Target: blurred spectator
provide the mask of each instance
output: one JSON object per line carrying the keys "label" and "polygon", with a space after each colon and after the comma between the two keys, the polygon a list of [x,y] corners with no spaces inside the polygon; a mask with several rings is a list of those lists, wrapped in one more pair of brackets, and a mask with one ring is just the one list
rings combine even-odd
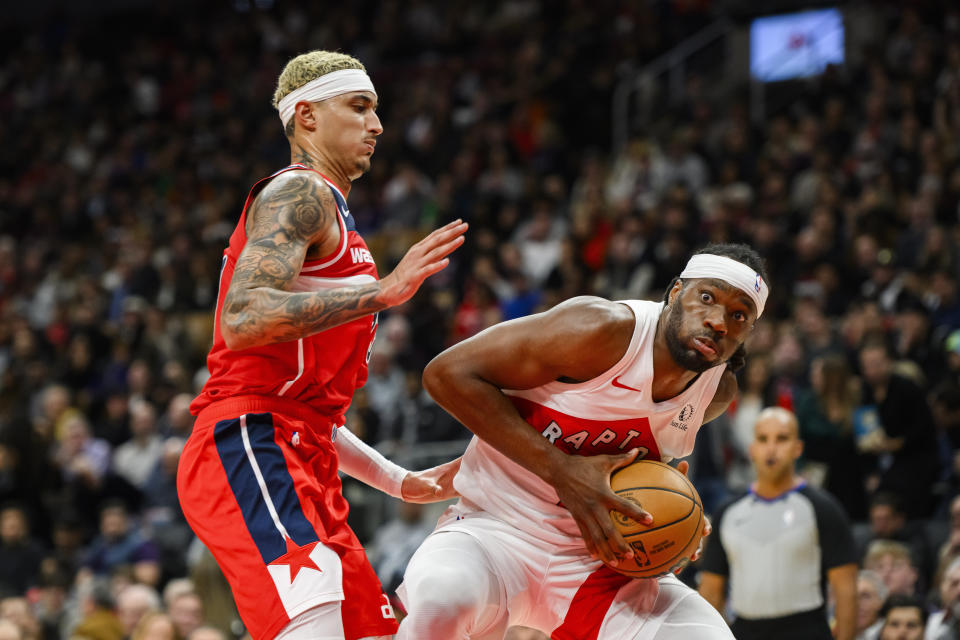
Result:
{"label": "blurred spectator", "polygon": [[472,278],[466,283],[464,295],[454,314],[451,342],[455,343],[472,336],[502,320],[502,315],[497,302],[497,298],[489,282],[476,278]]}
{"label": "blurred spectator", "polygon": [[946,468],[944,474],[948,495],[960,494],[960,329],[949,334],[944,341],[944,357],[945,361],[939,376],[939,382],[935,383],[930,393],[930,403],[938,433],[941,452]]}
{"label": "blurred spectator", "polygon": [[402,163],[397,166],[395,174],[384,186],[383,190],[384,218],[389,228],[410,229],[418,229],[421,225],[421,219],[432,191],[432,185],[429,179],[415,167],[407,163]]}
{"label": "blurred spectator", "polygon": [[80,606],[80,619],[70,632],[68,638],[84,638],[88,640],[124,640],[128,635],[117,614],[114,613],[114,600],[106,583],[99,580],[86,582],[81,588],[79,594]]}
{"label": "blurred spectator", "polygon": [[935,551],[931,546],[922,521],[909,521],[900,496],[886,492],[878,492],[871,499],[867,526],[856,526],[854,532],[860,557],[864,557],[870,544],[876,540],[884,540],[900,542],[908,547],[914,564],[920,573],[918,581],[922,589],[928,584],[936,564]]}
{"label": "blurred spectator", "polygon": [[960,294],[958,294],[958,286],[957,275],[952,266],[948,268],[938,268],[931,275],[929,296],[933,310],[930,318],[931,328],[934,333],[942,335],[960,327]]}
{"label": "blurred spectator", "polygon": [[946,567],[941,576],[937,590],[939,609],[930,615],[928,619],[924,640],[957,640],[960,636],[960,557],[955,557]]}
{"label": "blurred spectator", "polygon": [[58,439],[64,434],[64,426],[63,421],[68,417],[76,413],[76,409],[71,409],[71,394],[67,387],[57,384],[51,384],[40,391],[38,399],[38,407],[33,420],[34,429],[45,437],[48,442]]}
{"label": "blurred spectator", "polygon": [[927,309],[920,300],[911,295],[901,295],[897,302],[896,313],[894,317],[895,329],[892,336],[893,344],[893,354],[897,360],[913,362],[925,373],[924,382],[927,380],[926,376],[936,371],[939,361],[939,354],[935,352],[929,321],[929,314]]}
{"label": "blurred spectator", "polygon": [[886,586],[877,574],[868,570],[861,570],[858,575],[857,588],[857,633],[856,640],[877,640],[883,623],[880,617],[880,611],[888,593]]}
{"label": "blurred spectator", "polygon": [[143,537],[131,523],[126,507],[122,502],[112,501],[103,505],[100,512],[100,533],[91,543],[86,551],[83,565],[97,575],[107,575],[119,566],[128,565],[132,567],[137,581],[149,585],[157,584],[160,574],[158,551],[153,543]]}
{"label": "blurred spectator", "polygon": [[187,553],[190,578],[194,585],[197,593],[203,594],[205,620],[212,626],[236,636],[240,636],[243,627],[228,583],[209,550],[196,538],[194,538]]}
{"label": "blurred spectator", "polygon": [[116,446],[128,441],[131,435],[129,422],[130,418],[129,414],[130,402],[125,389],[118,387],[111,387],[105,391],[105,397],[101,403],[100,412],[97,419],[94,423],[94,433],[96,437],[104,439],[112,446]]}
{"label": "blurred spectator", "polygon": [[180,393],[171,398],[163,415],[157,421],[157,432],[163,436],[176,436],[184,439],[188,438],[192,430],[194,419],[189,410],[189,406],[194,396],[187,393]]}
{"label": "blurred spectator", "polygon": [[891,594],[885,602],[881,610],[881,617],[883,621],[879,638],[883,640],[923,640],[926,622],[928,615],[923,602],[919,597],[899,594]]}
{"label": "blurred spectator", "polygon": [[0,600],[0,619],[5,619],[14,623],[18,628],[24,640],[41,640],[43,631],[41,626],[33,612],[30,602],[24,597],[8,597]]}
{"label": "blurred spectator", "polygon": [[55,459],[67,481],[76,483],[91,488],[99,486],[109,467],[110,459],[110,445],[105,441],[93,437],[88,423],[85,417],[78,413],[73,413],[63,420],[63,435],[55,454]]}
{"label": "blurred spectator", "polygon": [[27,516],[23,508],[17,505],[7,505],[0,508],[0,591],[10,591],[14,593],[23,593],[30,587],[35,585],[39,572],[44,550],[40,543],[31,537]]}
{"label": "blurred spectator", "polygon": [[186,441],[179,437],[170,437],[162,442],[160,455],[148,474],[142,487],[144,494],[143,504],[145,520],[153,526],[162,525],[183,521],[184,519],[176,493],[176,473],[179,460]]}
{"label": "blurred spectator", "polygon": [[886,344],[881,339],[873,338],[860,348],[860,364],[864,382],[862,402],[862,411],[874,416],[870,419],[876,428],[858,433],[858,445],[860,449],[877,456],[879,472],[878,489],[898,494],[910,517],[925,517],[931,515],[936,503],[932,488],[939,475],[936,434],[932,415],[922,390],[915,381],[894,373]]}
{"label": "blurred spectator", "polygon": [[405,569],[414,552],[433,529],[435,524],[430,518],[425,517],[428,512],[423,505],[398,501],[396,516],[379,527],[374,533],[371,541],[366,548],[371,564],[386,591],[391,593],[402,582]]}
{"label": "blurred spectator", "polygon": [[538,288],[559,262],[562,250],[562,242],[567,233],[566,224],[557,213],[552,203],[544,198],[540,198],[533,204],[527,221],[519,225],[513,236],[512,241],[517,247],[521,257],[523,271],[530,283]]}
{"label": "blurred spectator", "polygon": [[73,574],[53,556],[47,556],[43,561],[37,587],[34,591],[30,593],[37,619],[44,630],[43,636],[48,639],[59,638],[67,616],[67,604],[69,591],[73,581]]}
{"label": "blurred spectator", "polygon": [[130,640],[176,640],[180,637],[177,634],[170,616],[162,612],[156,611],[152,611],[143,615],[130,635]]}
{"label": "blurred spectator", "polygon": [[163,572],[163,579],[184,575],[187,569],[184,550],[193,538],[193,533],[186,521],[180,506],[176,491],[176,475],[179,459],[186,442],[180,437],[170,437],[163,442],[161,457],[147,478],[143,487],[144,497],[142,508],[143,529],[152,543],[156,545],[160,555],[159,562]]}
{"label": "blurred spectator", "polygon": [[23,635],[18,627],[11,621],[0,617],[0,640],[23,640]]}
{"label": "blurred spectator", "polygon": [[889,595],[901,595],[912,596],[917,593],[917,584],[919,573],[908,547],[902,543],[880,539],[870,543],[863,558],[862,563],[863,568],[878,574],[885,585]]}
{"label": "blurred spectator", "polygon": [[186,638],[203,624],[204,620],[203,601],[200,595],[194,591],[185,591],[172,596],[167,604],[167,610],[178,638]]}
{"label": "blurred spectator", "polygon": [[68,510],[59,514],[53,523],[51,556],[60,568],[71,576],[79,569],[83,559],[84,532],[79,517]]}
{"label": "blurred spectator", "polygon": [[682,184],[694,193],[699,193],[706,185],[709,177],[707,164],[691,147],[693,132],[687,129],[674,132],[670,139],[667,152],[662,155],[654,155],[651,164],[651,185],[654,191],[661,195],[669,188],[677,184]]}
{"label": "blurred spectator", "polygon": [[50,459],[49,453],[49,444],[22,419],[5,424],[0,423],[0,503],[15,502],[20,503],[25,509],[29,509],[29,515],[38,533],[44,532],[49,525],[50,514],[46,511],[47,503],[59,488],[61,477]]}
{"label": "blurred spectator", "polygon": [[203,626],[197,628],[184,638],[187,640],[228,640],[226,635],[221,631],[213,627],[207,626]]}
{"label": "blurred spectator", "polygon": [[182,594],[195,592],[195,587],[192,580],[183,576],[182,578],[175,578],[167,582],[162,591],[162,605],[165,610],[169,610],[171,602]]}
{"label": "blurred spectator", "polygon": [[113,455],[113,467],[116,473],[139,489],[143,489],[148,478],[160,459],[163,447],[161,437],[157,434],[155,409],[149,402],[141,400],[131,401],[130,418],[131,439],[116,448]]}
{"label": "blurred spectator", "polygon": [[810,387],[797,392],[795,409],[804,443],[804,460],[822,465],[825,476],[821,485],[838,499],[853,520],[858,521],[866,516],[865,478],[853,431],[853,414],[860,397],[859,381],[853,376],[845,357],[836,353],[815,357],[810,366]]}
{"label": "blurred spectator", "polygon": [[945,538],[941,543],[937,551],[937,563],[941,564],[946,561],[955,556],[960,556],[960,494],[951,500],[948,507],[948,526]]}
{"label": "blurred spectator", "polygon": [[161,608],[161,600],[156,590],[151,587],[141,584],[132,584],[125,587],[117,594],[116,607],[117,617],[122,627],[124,637],[130,637],[135,631],[142,620],[151,612],[159,612]]}
{"label": "blurred spectator", "polygon": [[365,386],[369,406],[376,413],[378,428],[376,432],[366,434],[367,439],[374,444],[399,439],[402,427],[402,407],[406,391],[406,381],[404,373],[396,361],[394,347],[385,340],[378,340],[373,343],[369,364],[369,376]]}

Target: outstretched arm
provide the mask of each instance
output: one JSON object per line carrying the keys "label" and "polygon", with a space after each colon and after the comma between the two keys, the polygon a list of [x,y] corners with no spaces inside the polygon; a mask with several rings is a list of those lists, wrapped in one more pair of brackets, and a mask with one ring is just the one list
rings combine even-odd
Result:
{"label": "outstretched arm", "polygon": [[467,427],[506,456],[551,484],[577,523],[590,553],[610,563],[617,557],[628,557],[633,553],[614,526],[609,512],[614,509],[636,520],[648,523],[650,516],[635,504],[614,494],[608,485],[611,472],[633,461],[637,450],[622,455],[572,456],[561,451],[527,424],[501,389],[529,389],[554,381],[586,381],[603,373],[619,361],[629,345],[635,322],[632,310],[624,305],[596,298],[574,298],[546,312],[496,325],[438,355],[424,370],[424,384],[435,400]]}
{"label": "outstretched arm", "polygon": [[461,458],[421,471],[409,471],[387,459],[377,451],[365,443],[344,426],[337,429],[337,436],[334,442],[338,454],[340,470],[374,488],[407,502],[423,503],[438,502],[457,496],[452,484],[453,477],[459,469]]}
{"label": "outstretched arm", "polygon": [[274,178],[256,198],[248,213],[247,242],[239,257],[225,298],[220,320],[221,333],[230,349],[242,349],[301,338],[401,303],[412,297],[424,280],[447,265],[447,256],[462,243],[466,225],[457,221],[433,232],[410,249],[393,272],[378,282],[314,292],[291,292],[290,288],[298,275],[311,246],[325,247],[336,246],[340,233],[336,205],[330,190],[320,177],[304,171],[290,171]]}

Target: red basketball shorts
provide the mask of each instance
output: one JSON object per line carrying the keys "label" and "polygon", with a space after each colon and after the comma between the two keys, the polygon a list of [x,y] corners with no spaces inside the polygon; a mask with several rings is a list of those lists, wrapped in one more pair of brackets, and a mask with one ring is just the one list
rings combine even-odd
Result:
{"label": "red basketball shorts", "polygon": [[357,538],[346,522],[348,509],[337,473],[337,455],[330,438],[333,425],[298,401],[245,395],[215,403],[201,411],[180,460],[177,481],[181,507],[192,529],[213,554],[231,586],[240,613],[250,635],[256,640],[271,640],[294,617],[315,606],[340,600],[346,640],[393,634],[397,628],[395,616]]}

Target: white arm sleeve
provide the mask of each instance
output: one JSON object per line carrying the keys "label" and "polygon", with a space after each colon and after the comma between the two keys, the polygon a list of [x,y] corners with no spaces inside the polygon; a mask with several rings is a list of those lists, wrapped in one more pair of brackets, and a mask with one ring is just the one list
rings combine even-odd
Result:
{"label": "white arm sleeve", "polygon": [[393,497],[402,499],[401,485],[408,471],[392,462],[357,437],[344,426],[337,428],[337,436],[334,440],[339,459],[339,467],[341,471]]}

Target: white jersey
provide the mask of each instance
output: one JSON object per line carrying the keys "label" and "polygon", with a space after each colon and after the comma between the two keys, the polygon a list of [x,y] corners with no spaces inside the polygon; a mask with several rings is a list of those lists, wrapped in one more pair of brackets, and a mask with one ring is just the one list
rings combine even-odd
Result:
{"label": "white jersey", "polygon": [[[654,336],[663,304],[644,301],[623,301],[635,312],[636,324],[628,349],[620,361],[600,376],[582,383],[572,384],[553,382],[529,390],[504,390],[524,419],[542,435],[566,453],[579,455],[618,454],[636,447],[640,449],[639,458],[668,461],[691,453],[707,407],[712,401],[726,366],[716,366],[700,374],[689,387],[676,397],[655,403],[652,396]],[[486,442],[474,436],[465,453],[453,485],[466,501],[520,529],[560,545],[583,545],[579,530],[567,509],[560,505],[556,491],[540,478],[506,457]]]}

